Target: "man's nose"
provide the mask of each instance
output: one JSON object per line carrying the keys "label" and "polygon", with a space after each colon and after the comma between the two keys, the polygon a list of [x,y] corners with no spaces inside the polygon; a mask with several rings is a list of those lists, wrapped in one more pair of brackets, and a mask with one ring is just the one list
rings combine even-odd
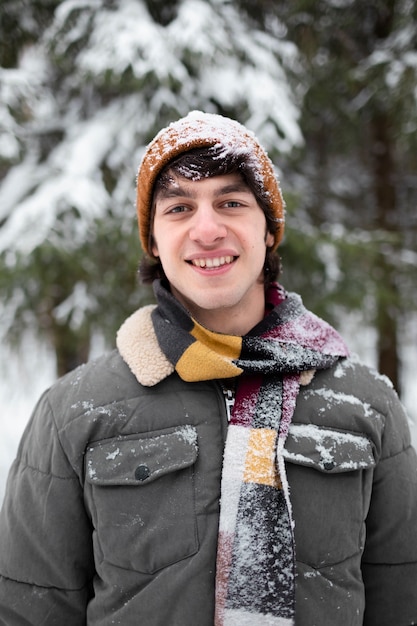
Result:
{"label": "man's nose", "polygon": [[215,210],[210,204],[204,204],[206,205],[199,206],[193,217],[193,219],[189,234],[190,238],[194,241],[208,245],[216,241],[225,237],[227,233],[227,229],[220,213]]}

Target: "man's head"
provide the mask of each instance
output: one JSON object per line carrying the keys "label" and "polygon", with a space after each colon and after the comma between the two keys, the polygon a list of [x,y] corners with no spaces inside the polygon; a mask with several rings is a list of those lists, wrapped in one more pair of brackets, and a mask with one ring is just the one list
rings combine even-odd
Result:
{"label": "man's head", "polygon": [[284,217],[283,200],[271,161],[253,134],[240,124],[223,116],[193,112],[162,130],[150,144],[139,168],[137,190],[137,204],[140,238],[146,254],[141,264],[141,278],[144,283],[159,277],[168,281],[171,292],[198,322],[213,331],[242,336],[261,320],[265,312],[265,289],[279,274],[279,257],[274,253],[283,235]]}
{"label": "man's head", "polygon": [[143,249],[150,257],[154,256],[152,250],[152,229],[155,193],[173,173],[194,180],[231,173],[239,173],[254,194],[266,217],[268,230],[274,237],[272,251],[276,249],[282,238],[284,229],[284,203],[271,160],[253,133],[237,122],[223,116],[193,111],[183,118],[161,130],[149,145],[140,165],[137,180],[137,208],[140,238]]}

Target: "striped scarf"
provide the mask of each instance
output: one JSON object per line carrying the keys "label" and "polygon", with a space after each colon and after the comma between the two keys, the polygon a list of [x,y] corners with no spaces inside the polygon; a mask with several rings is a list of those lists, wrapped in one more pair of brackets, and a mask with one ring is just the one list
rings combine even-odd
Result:
{"label": "striped scarf", "polygon": [[226,440],[223,463],[216,577],[216,626],[281,626],[294,624],[295,608],[295,549],[289,492],[282,452],[296,403],[301,377],[312,371],[329,367],[348,352],[342,339],[332,327],[305,309],[299,296],[285,292],[278,284],[274,284],[267,292],[268,315],[244,337],[226,335],[210,331],[197,323],[158,281],[154,286],[158,304],[151,314],[159,346],[184,381],[238,378],[236,398]]}

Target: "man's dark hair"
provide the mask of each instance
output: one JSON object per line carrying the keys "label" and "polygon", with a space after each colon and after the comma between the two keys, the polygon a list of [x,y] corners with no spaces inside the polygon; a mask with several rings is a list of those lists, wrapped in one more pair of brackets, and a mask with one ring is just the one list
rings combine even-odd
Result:
{"label": "man's dark hair", "polygon": [[[267,200],[262,184],[256,176],[256,172],[250,162],[250,157],[245,154],[224,153],[224,148],[213,147],[197,148],[181,154],[165,166],[159,174],[154,184],[153,193],[151,224],[153,223],[153,217],[155,209],[155,199],[159,191],[168,187],[174,175],[194,181],[216,176],[238,173],[254,195],[266,218],[267,230],[274,235],[279,227],[272,210]],[[141,282],[145,284],[152,283],[156,278],[166,279],[160,260],[144,255],[140,265],[139,274]],[[264,284],[266,288],[278,278],[281,267],[279,255],[271,248],[267,248],[264,266]]]}

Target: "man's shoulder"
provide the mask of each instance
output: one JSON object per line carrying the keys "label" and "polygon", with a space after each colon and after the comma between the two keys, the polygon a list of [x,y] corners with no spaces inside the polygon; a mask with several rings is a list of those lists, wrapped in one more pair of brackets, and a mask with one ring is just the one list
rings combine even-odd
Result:
{"label": "man's shoulder", "polygon": [[61,414],[64,409],[75,414],[91,409],[97,406],[105,406],[140,393],[141,387],[116,349],[114,349],[76,368],[56,381],[45,394],[52,407],[61,407]]}
{"label": "man's shoulder", "polygon": [[359,399],[370,402],[373,406],[382,408],[387,399],[391,400],[396,394],[392,383],[387,376],[380,374],[377,370],[365,363],[355,355],[344,358],[340,358],[331,368],[316,373],[312,383],[318,386],[323,386],[328,388],[336,393],[350,395]]}
{"label": "man's shoulder", "polygon": [[[341,359],[331,368],[317,372],[309,384],[301,388],[294,420],[299,423],[311,423],[325,428],[363,434],[369,438],[379,450],[379,454],[391,455],[409,445],[409,429],[404,409],[390,380],[354,356]],[[386,449],[380,450],[384,440]]]}

